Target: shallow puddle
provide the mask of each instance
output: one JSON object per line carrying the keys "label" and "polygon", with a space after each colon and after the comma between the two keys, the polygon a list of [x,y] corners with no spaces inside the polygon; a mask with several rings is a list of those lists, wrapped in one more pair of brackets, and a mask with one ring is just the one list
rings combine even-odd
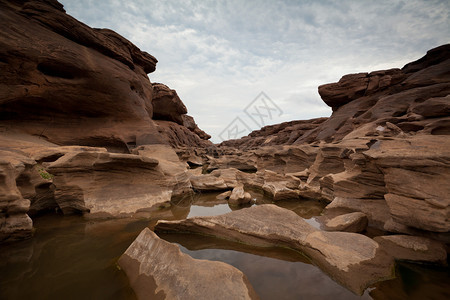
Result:
{"label": "shallow puddle", "polygon": [[[117,268],[116,262],[120,256],[133,241],[143,228],[148,227],[152,228],[158,219],[173,220],[196,216],[208,216],[226,213],[237,208],[228,206],[227,202],[214,199],[217,193],[199,195],[174,203],[171,207],[152,212],[150,218],[134,219],[88,220],[80,216],[45,215],[34,219],[36,231],[33,239],[12,244],[0,246],[0,299],[135,299],[135,295],[129,286],[125,274]],[[262,299],[345,299],[360,298],[335,282],[307,260],[302,254],[288,249],[276,248],[259,248],[196,235],[166,234],[160,236],[169,241],[179,244],[182,251],[196,258],[222,261],[231,264],[244,272]],[[366,291],[362,298],[395,299],[415,298],[420,299],[440,299],[449,298],[450,276],[448,269],[427,267],[410,264],[399,264],[397,268],[398,278],[377,284]],[[314,217],[321,213],[324,205],[313,201],[283,201],[276,204],[293,211],[305,218],[311,224],[315,223]],[[260,194],[252,194],[257,204],[271,202]]]}

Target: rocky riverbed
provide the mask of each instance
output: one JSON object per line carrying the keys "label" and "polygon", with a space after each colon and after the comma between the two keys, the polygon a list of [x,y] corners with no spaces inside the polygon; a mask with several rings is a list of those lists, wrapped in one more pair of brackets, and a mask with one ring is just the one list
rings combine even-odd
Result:
{"label": "rocky riverbed", "polygon": [[[319,86],[318,91],[324,102],[334,110],[331,117],[288,122],[264,127],[242,138],[215,145],[209,141],[210,136],[198,127],[175,90],[161,83],[151,83],[147,75],[155,71],[158,60],[111,30],[90,28],[65,13],[63,6],[54,0],[0,1],[0,203],[1,291],[9,300],[38,294],[39,281],[24,287],[25,282],[50,275],[61,286],[44,289],[41,299],[76,292],[87,297],[144,298],[240,298],[245,299],[291,297],[377,298],[412,297],[448,298],[448,246],[450,242],[450,71],[450,44],[429,50],[425,56],[400,68],[345,75],[337,82]],[[278,290],[270,293],[267,282],[279,282]],[[55,269],[39,274],[41,266],[48,264]],[[287,268],[293,275],[287,275],[273,276]],[[92,285],[88,279],[96,276],[102,281]],[[107,291],[114,281],[120,288]],[[266,276],[257,280],[259,271]],[[189,211],[193,203],[199,208]]]}

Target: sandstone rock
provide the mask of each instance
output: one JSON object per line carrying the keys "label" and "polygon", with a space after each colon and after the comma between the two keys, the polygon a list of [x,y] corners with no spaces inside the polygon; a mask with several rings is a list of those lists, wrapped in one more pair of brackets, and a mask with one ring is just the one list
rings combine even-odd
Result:
{"label": "sandstone rock", "polygon": [[182,115],[187,114],[187,110],[185,106],[177,94],[176,91],[163,84],[159,83],[153,83],[153,96],[152,100],[153,110],[153,118],[176,122],[181,125],[183,125],[183,120]]}
{"label": "sandstone rock", "polygon": [[[27,214],[30,204],[30,197],[34,196],[34,189],[30,191],[29,186],[33,187],[31,181],[33,176],[39,176],[34,168],[35,162],[22,154],[13,152],[0,150],[0,242],[9,241],[14,241],[31,237],[32,233],[32,221]],[[22,192],[20,191],[19,186],[21,186]]]}
{"label": "sandstone rock", "polygon": [[212,171],[216,169],[224,169],[233,168],[237,169],[241,171],[250,172],[257,172],[256,163],[256,159],[252,153],[243,154],[239,153],[237,154],[225,155],[221,157],[217,158],[211,159],[207,171]]}
{"label": "sandstone rock", "polygon": [[329,220],[325,223],[325,230],[330,231],[336,231],[355,232],[357,233],[362,232],[366,229],[368,222],[367,216],[360,212],[356,212],[347,214],[340,215]]}
{"label": "sandstone rock", "polygon": [[118,216],[122,214],[131,214],[144,209],[148,209],[154,206],[169,202],[175,191],[181,193],[175,176],[167,176],[172,170],[166,165],[159,167],[156,159],[141,155],[123,154],[90,151],[69,153],[50,164],[48,168],[49,172],[55,176],[53,181],[55,186],[55,201],[64,213],[81,212],[89,212],[98,216]]}
{"label": "sandstone rock", "polygon": [[198,135],[201,139],[207,140],[211,138],[211,136],[199,128],[197,124],[195,122],[193,117],[188,115],[182,115],[183,125],[191,131]]}
{"label": "sandstone rock", "polygon": [[228,140],[221,143],[219,147],[234,147],[243,150],[256,149],[260,149],[261,147],[277,145],[290,145],[301,136],[305,133],[316,128],[328,118],[316,118],[316,119],[285,122],[280,124],[266,126],[258,130],[253,131],[247,136],[240,139],[232,140]]}
{"label": "sandstone rock", "polygon": [[333,108],[334,110],[343,105],[364,95],[368,87],[369,82],[369,78],[368,73],[359,73],[355,74],[346,75],[341,78],[338,83],[327,84],[319,86],[318,90],[320,95],[326,104]]}
{"label": "sandstone rock", "polygon": [[392,255],[395,259],[430,263],[447,264],[447,253],[443,244],[427,238],[407,235],[393,235],[389,236],[378,236],[373,239],[387,252]]}
{"label": "sandstone rock", "polygon": [[[14,130],[37,136],[59,145],[75,145],[104,147],[113,152],[127,153],[138,145],[161,143],[175,144],[173,136],[183,136],[184,140],[175,142],[191,145],[201,145],[206,142],[182,125],[170,127],[161,133],[153,120],[153,87],[146,74],[154,71],[157,61],[153,56],[140,50],[129,41],[111,30],[103,29],[93,29],[67,15],[61,5],[55,1],[3,1],[1,4],[0,31],[0,62],[2,66],[0,74],[0,109],[2,116],[0,123],[4,131],[9,132]],[[155,100],[157,115],[161,110],[158,100]]]}
{"label": "sandstone rock", "polygon": [[450,189],[447,183],[450,179],[450,153],[447,146],[448,140],[445,136],[416,136],[412,138],[385,140],[376,143],[363,154],[370,158],[383,171],[385,184],[388,193],[384,196],[389,206],[390,213],[395,221],[404,225],[426,230],[440,232],[446,232],[450,230],[450,225],[448,218],[450,207]]}
{"label": "sandstone rock", "polygon": [[253,152],[256,157],[256,162],[258,170],[270,170],[281,174],[301,172],[305,170],[311,166],[315,160],[319,149],[310,145],[300,145],[296,146],[272,146],[262,147]]}
{"label": "sandstone rock", "polygon": [[292,248],[301,251],[311,258],[313,262],[338,282],[356,293],[361,293],[369,284],[392,276],[393,260],[380,249],[378,244],[369,238],[355,233],[331,232],[324,232],[314,228],[293,212],[273,205],[267,204],[239,210],[223,215],[212,217],[202,217],[192,218],[180,221],[158,221],[154,230],[164,232],[189,232],[209,235],[256,246],[280,246]]}
{"label": "sandstone rock", "polygon": [[169,243],[157,237],[150,229],[145,228],[120,258],[118,263],[128,276],[131,285],[139,299],[258,299],[258,297],[242,272],[227,264],[220,262],[194,259],[180,251],[177,245]]}
{"label": "sandstone rock", "polygon": [[352,212],[360,212],[366,215],[368,219],[368,225],[377,229],[384,230],[384,226],[386,222],[390,219],[389,207],[384,200],[361,199],[343,198],[337,197],[328,205],[327,205],[324,211],[324,215],[332,218],[340,215],[345,214]]}
{"label": "sandstone rock", "polygon": [[206,174],[208,175],[191,176],[190,179],[192,186],[194,190],[202,192],[203,191],[207,192],[210,191],[218,191],[225,190],[229,189],[229,188],[222,178],[218,178],[210,174]]}
{"label": "sandstone rock", "polygon": [[252,199],[250,194],[249,193],[244,191],[244,187],[242,186],[238,186],[234,188],[233,189],[230,196],[229,197],[228,203],[235,206],[245,204],[250,203]]}
{"label": "sandstone rock", "polygon": [[229,198],[232,192],[233,191],[227,191],[225,192],[224,192],[216,196],[216,199],[221,200],[225,200]]}
{"label": "sandstone rock", "polygon": [[238,178],[240,176],[245,176],[242,172],[235,168],[228,168],[226,169],[217,169],[211,172],[211,176],[212,175],[224,180],[225,184],[230,188],[233,188],[239,185]]}

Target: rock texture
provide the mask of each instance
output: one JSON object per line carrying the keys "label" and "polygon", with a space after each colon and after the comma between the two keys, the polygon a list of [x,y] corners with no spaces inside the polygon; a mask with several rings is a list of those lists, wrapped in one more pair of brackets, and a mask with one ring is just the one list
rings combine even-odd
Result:
{"label": "rock texture", "polygon": [[[0,125],[3,130],[19,130],[26,133],[39,136],[59,145],[76,145],[101,146],[115,152],[127,152],[131,148],[144,144],[171,143],[170,134],[178,135],[178,131],[187,130],[183,133],[188,137],[184,142],[194,146],[204,146],[205,142],[195,133],[183,126],[181,115],[187,112],[186,108],[173,90],[166,88],[171,94],[166,96],[158,84],[155,89],[146,74],[154,71],[157,61],[153,56],[140,50],[129,41],[112,31],[105,29],[93,29],[66,14],[61,4],[56,1],[48,1],[2,1],[0,17],[0,63],[2,67],[0,74]],[[160,119],[176,122],[168,132],[160,132],[157,125],[151,120],[154,116]]]}
{"label": "rock texture", "polygon": [[[284,176],[288,175],[297,177],[300,181],[298,188],[292,188],[300,198],[320,200],[330,203],[325,212],[325,219],[330,220],[341,215],[357,212],[367,215],[369,227],[391,232],[424,236],[450,243],[449,208],[450,201],[448,187],[450,168],[449,138],[450,128],[450,72],[450,45],[444,45],[431,50],[422,58],[399,69],[393,69],[346,75],[337,82],[319,86],[319,93],[326,104],[333,108],[333,114],[327,119],[310,120],[311,129],[301,130],[295,139],[284,139],[285,123],[266,127],[241,139],[222,143],[220,147],[225,153],[218,159],[223,162],[238,156],[251,157],[258,172],[270,170]],[[262,188],[263,181],[254,174],[254,178],[242,176],[245,184]],[[232,152],[231,147],[243,148],[239,154]],[[221,163],[218,168],[227,164]]]}
{"label": "rock texture", "polygon": [[231,266],[221,262],[195,259],[181,252],[178,246],[160,239],[150,229],[146,228],[139,235],[126,251],[119,259],[119,265],[126,273],[133,289],[139,299],[259,299],[243,273]]}
{"label": "rock texture", "polygon": [[447,253],[443,244],[427,238],[414,236],[402,235],[393,235],[389,236],[378,236],[373,239],[386,251],[395,257],[395,259],[402,260],[431,263],[447,264]]}
{"label": "rock texture", "polygon": [[378,244],[371,239],[363,235],[353,233],[335,232],[325,232],[314,228],[293,212],[270,204],[266,204],[243,209],[219,216],[211,217],[202,217],[192,218],[180,221],[158,221],[154,230],[164,232],[189,232],[219,237],[225,239],[263,247],[272,246],[282,246],[292,248],[303,252],[317,265],[337,281],[356,293],[361,293],[370,284],[380,280],[386,279],[393,275],[393,259],[381,250]]}
{"label": "rock texture", "polygon": [[185,163],[179,160],[173,148],[203,148],[212,146],[208,135],[199,129],[192,117],[186,116],[187,110],[175,91],[162,84],[152,84],[146,74],[155,71],[157,61],[153,56],[139,49],[125,38],[108,29],[93,29],[66,14],[61,4],[53,0],[13,1],[0,1],[0,130],[2,189],[0,193],[0,241],[30,237],[33,223],[29,217],[48,211],[78,212],[109,216],[121,216],[151,209],[192,191]]}

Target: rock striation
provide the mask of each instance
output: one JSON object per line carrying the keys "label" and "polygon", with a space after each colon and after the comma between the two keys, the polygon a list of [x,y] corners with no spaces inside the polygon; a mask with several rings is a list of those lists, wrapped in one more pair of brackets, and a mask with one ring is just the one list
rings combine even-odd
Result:
{"label": "rock striation", "polygon": [[[341,215],[358,212],[367,217],[369,227],[389,232],[428,237],[449,243],[450,239],[450,201],[448,187],[450,168],[449,138],[450,128],[450,72],[450,45],[444,45],[431,50],[422,58],[399,69],[393,69],[346,75],[337,82],[323,85],[318,88],[322,100],[334,110],[328,119],[311,120],[311,129],[303,131],[295,139],[283,139],[283,130],[289,127],[282,124],[270,126],[254,132],[241,139],[222,143],[220,147],[226,153],[220,157],[218,168],[225,168],[227,160],[235,160],[236,154],[232,154],[231,147],[241,148],[239,155],[253,157],[246,162],[253,164],[259,172],[267,169],[283,175],[296,176],[300,181],[298,188],[294,188],[300,198],[320,200],[330,203],[324,213],[324,224]],[[281,145],[260,142],[271,136],[278,137]],[[253,145],[260,148],[252,149]]]}
{"label": "rock striation", "polygon": [[380,280],[387,279],[393,275],[393,259],[382,250],[376,242],[366,236],[354,233],[338,232],[327,232],[319,230],[313,227],[295,213],[271,204],[266,204],[243,209],[219,216],[209,217],[199,217],[178,221],[158,221],[155,227],[155,232],[186,232],[207,235],[252,245],[265,247],[270,246],[281,246],[298,250],[305,254],[317,265],[337,281],[357,294],[361,294],[368,285]]}
{"label": "rock striation", "polygon": [[[192,117],[186,115],[187,109],[175,91],[162,84],[152,84],[147,75],[155,70],[157,61],[153,56],[139,49],[129,41],[111,30],[91,28],[66,14],[62,5],[54,0],[12,1],[0,1],[0,130],[2,189],[0,193],[0,241],[14,240],[31,236],[32,224],[30,217],[44,212],[53,211],[115,217],[146,211],[167,203],[173,198],[193,192],[187,171],[187,164],[179,159],[175,149],[186,147],[193,149],[212,146],[208,135],[199,128]],[[200,156],[194,155],[188,159],[198,161]]]}
{"label": "rock striation", "polygon": [[227,264],[220,262],[194,259],[188,255],[182,253],[177,245],[162,240],[154,233],[146,227],[120,258],[118,263],[128,276],[132,287],[139,299],[259,299],[246,277],[242,272]]}
{"label": "rock striation", "polygon": [[[105,29],[93,29],[66,14],[61,4],[53,0],[47,1],[2,1],[0,17],[0,63],[2,67],[0,74],[0,125],[3,130],[19,130],[31,135],[35,135],[58,145],[80,145],[105,147],[112,152],[126,152],[138,145],[164,143],[173,145],[188,144],[192,146],[206,146],[207,142],[183,125],[182,115],[187,113],[187,109],[174,91],[161,84],[152,85],[146,74],[154,71],[157,61],[153,56],[140,50],[129,41],[113,31]],[[153,119],[165,120],[175,124],[159,126]]]}

